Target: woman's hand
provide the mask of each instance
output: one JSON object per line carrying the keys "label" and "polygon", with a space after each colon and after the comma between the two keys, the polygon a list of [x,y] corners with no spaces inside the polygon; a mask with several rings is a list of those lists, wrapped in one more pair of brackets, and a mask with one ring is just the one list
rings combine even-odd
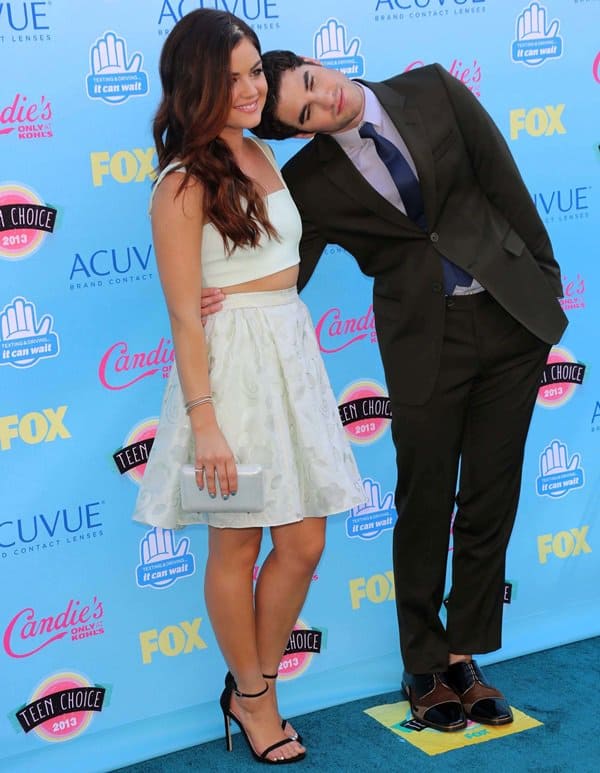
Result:
{"label": "woman's hand", "polygon": [[205,324],[209,316],[221,310],[222,308],[222,303],[225,298],[225,294],[218,288],[202,288],[201,307],[201,313],[202,323]]}
{"label": "woman's hand", "polygon": [[[215,498],[219,492],[224,499],[237,493],[237,472],[234,457],[220,429],[216,426],[204,428],[201,432],[195,432],[195,458],[196,480],[198,486],[201,490],[206,482],[207,489],[211,497]],[[217,480],[219,490],[217,490]]]}

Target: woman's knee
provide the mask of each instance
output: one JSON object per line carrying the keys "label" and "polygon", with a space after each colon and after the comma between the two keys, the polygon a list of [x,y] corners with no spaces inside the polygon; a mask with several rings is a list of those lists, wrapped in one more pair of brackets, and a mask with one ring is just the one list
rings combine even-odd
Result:
{"label": "woman's knee", "polygon": [[221,531],[212,528],[209,540],[209,557],[221,563],[232,563],[239,567],[254,566],[257,560],[261,545],[262,529],[245,529]]}
{"label": "woman's knee", "polygon": [[325,544],[325,533],[324,524],[319,523],[303,530],[301,534],[294,535],[296,538],[288,540],[274,541],[274,549],[279,559],[296,568],[300,571],[312,572],[317,565],[322,555]]}

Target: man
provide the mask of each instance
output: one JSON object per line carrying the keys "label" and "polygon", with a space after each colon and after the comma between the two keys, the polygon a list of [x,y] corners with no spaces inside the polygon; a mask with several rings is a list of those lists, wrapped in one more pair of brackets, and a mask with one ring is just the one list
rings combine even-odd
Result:
{"label": "man", "polygon": [[[500,648],[506,549],[516,514],[525,440],[550,344],[558,342],[567,323],[557,299],[562,295],[560,273],[546,232],[499,129],[469,90],[438,65],[421,67],[378,84],[354,81],[315,62],[281,51],[268,53],[262,58],[269,85],[269,98],[256,134],[266,138],[315,135],[282,169],[303,220],[299,288],[307,283],[327,243],[338,244],[354,256],[363,272],[374,278],[373,305],[378,339],[392,407],[392,433],[397,455],[396,523],[393,546],[394,570],[401,649],[404,663],[403,686],[416,719],[441,731],[464,729],[467,719],[499,726],[512,721],[511,709],[501,693],[488,684],[472,656]],[[448,600],[445,630],[439,616],[443,598],[451,519],[455,503],[458,507],[453,532],[452,588]]]}

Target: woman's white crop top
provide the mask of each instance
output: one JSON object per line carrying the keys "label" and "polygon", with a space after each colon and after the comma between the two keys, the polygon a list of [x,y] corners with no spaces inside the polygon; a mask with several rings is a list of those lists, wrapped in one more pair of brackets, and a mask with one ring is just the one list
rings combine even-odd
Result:
{"label": "woman's white crop top", "polygon": [[[284,182],[284,187],[269,194],[265,198],[269,219],[279,235],[279,240],[263,235],[257,247],[236,248],[230,255],[226,253],[222,237],[212,223],[206,223],[203,228],[201,253],[202,269],[202,284],[206,287],[224,287],[239,284],[261,278],[298,264],[300,260],[298,247],[302,232],[301,218],[293,200]],[[173,162],[160,173],[153,188],[150,205],[156,188],[170,171],[186,172],[184,168]],[[251,138],[261,149],[282,179],[269,146],[255,138]]]}

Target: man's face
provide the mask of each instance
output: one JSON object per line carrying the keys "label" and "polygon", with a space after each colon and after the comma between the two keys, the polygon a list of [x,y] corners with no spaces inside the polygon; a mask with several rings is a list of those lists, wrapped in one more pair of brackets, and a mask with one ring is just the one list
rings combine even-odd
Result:
{"label": "man's face", "polygon": [[293,70],[286,70],[281,77],[276,117],[284,123],[297,128],[299,133],[334,133],[358,126],[363,114],[364,102],[363,94],[359,85],[351,81],[339,71],[312,64],[305,64]]}

